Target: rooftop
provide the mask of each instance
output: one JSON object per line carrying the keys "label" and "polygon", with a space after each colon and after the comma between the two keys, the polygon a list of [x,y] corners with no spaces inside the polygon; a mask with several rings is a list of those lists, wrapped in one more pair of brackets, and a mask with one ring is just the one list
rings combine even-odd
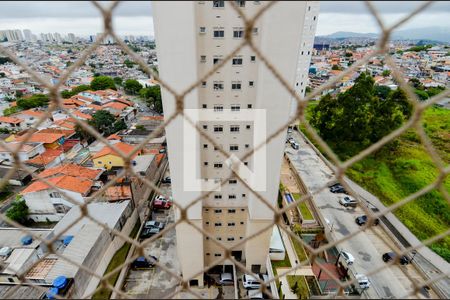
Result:
{"label": "rooftop", "polygon": [[[50,178],[47,178],[48,182],[52,183],[58,188],[83,194],[87,194],[90,190],[92,186],[93,182],[92,180],[80,178],[72,176],[66,175],[61,175],[63,176],[58,176]],[[42,181],[35,181],[32,183],[19,194],[24,195],[30,193],[37,192],[49,189],[54,189]]]}
{"label": "rooftop", "polygon": [[122,152],[126,155],[130,153],[135,149],[132,145],[121,142],[118,142],[110,147],[108,146],[104,146],[103,149],[98,152],[92,157],[93,159],[101,157],[107,155],[119,155],[119,153],[111,148],[117,149]]}
{"label": "rooftop", "polygon": [[44,170],[38,176],[45,178],[52,177],[56,175],[69,175],[74,177],[94,180],[98,178],[103,171],[98,169],[92,169],[81,166],[74,164],[65,164],[60,166]]}

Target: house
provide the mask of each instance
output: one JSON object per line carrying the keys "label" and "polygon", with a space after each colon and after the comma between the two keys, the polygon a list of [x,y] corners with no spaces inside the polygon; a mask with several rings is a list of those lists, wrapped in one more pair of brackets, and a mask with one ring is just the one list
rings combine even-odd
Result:
{"label": "house", "polygon": [[[10,142],[5,145],[10,149],[3,148],[0,144],[0,161],[5,162],[9,162],[11,163],[15,160],[11,152],[12,151],[17,153],[21,162],[23,162],[33,158],[39,155],[44,153],[46,149],[42,143],[34,142],[26,142],[21,147],[19,142]],[[19,147],[20,145],[20,149],[18,149]]]}
{"label": "house", "polygon": [[[95,167],[100,168],[104,168],[108,170],[112,168],[120,168],[124,167],[124,162],[122,158],[115,149],[117,149],[125,154],[123,155],[127,155],[134,150],[134,146],[122,142],[118,142],[113,145],[109,146],[105,146],[98,152],[92,156],[92,159]],[[134,153],[133,158],[140,155],[143,152],[140,150],[135,154]]]}
{"label": "house", "polygon": [[36,167],[40,169],[51,168],[56,166],[61,165],[65,158],[64,150],[62,149],[46,149],[45,152],[36,156],[31,159],[24,161],[27,165],[30,165]]}
{"label": "house", "polygon": [[24,121],[25,120],[16,117],[0,116],[0,128],[2,128],[14,131],[20,131],[22,128],[22,124]]}

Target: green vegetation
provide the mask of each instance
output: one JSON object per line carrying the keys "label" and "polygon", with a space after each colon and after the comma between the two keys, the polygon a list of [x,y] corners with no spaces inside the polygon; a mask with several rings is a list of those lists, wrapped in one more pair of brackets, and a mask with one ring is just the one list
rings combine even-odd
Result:
{"label": "green vegetation", "polygon": [[144,88],[139,91],[140,96],[144,99],[149,107],[153,109],[159,113],[163,113],[162,102],[161,93],[161,89],[159,85],[155,85],[150,87]]}
{"label": "green vegetation", "polygon": [[67,99],[75,95],[76,95],[81,92],[86,91],[91,89],[91,86],[89,85],[80,85],[76,87],[75,87],[70,91],[66,90],[61,92],[61,94],[62,98]]}
{"label": "green vegetation", "polygon": [[411,78],[408,83],[414,88],[414,91],[419,98],[419,99],[423,101],[428,99],[440,93],[445,90],[445,86],[431,87],[426,87],[416,78]]}
{"label": "green vegetation", "polygon": [[136,80],[132,79],[129,79],[125,81],[124,88],[125,92],[128,94],[134,95],[139,94],[140,90],[144,87]]}
{"label": "green vegetation", "polygon": [[382,72],[382,76],[384,77],[388,77],[391,73],[391,71],[389,70],[385,70]]}
{"label": "green vegetation", "polygon": [[308,286],[306,281],[305,276],[304,276],[287,275],[286,277],[292,292],[298,295],[298,299],[309,299],[310,295],[309,294]]}
{"label": "green vegetation", "polygon": [[[299,208],[302,216],[305,220],[314,220],[314,218],[311,212],[306,203],[304,201],[299,204],[298,205]],[[296,202],[297,201],[300,199],[300,194],[298,193],[294,193],[292,194]]]}
{"label": "green vegetation", "polygon": [[17,112],[20,110],[17,106],[13,106],[15,107],[10,107],[3,110],[3,114],[4,116],[8,116]]}
{"label": "green vegetation", "polygon": [[113,79],[111,77],[107,76],[100,76],[96,77],[92,80],[90,85],[92,90],[96,91],[98,90],[102,90],[111,89],[116,90],[115,84]]}
{"label": "green vegetation", "polygon": [[49,100],[48,96],[43,94],[35,94],[28,98],[21,98],[16,101],[17,105],[18,108],[26,110],[27,109],[44,106],[48,104]]}
{"label": "green vegetation", "polygon": [[123,79],[120,77],[114,77],[113,79],[115,84],[121,86],[123,83]]}
{"label": "green vegetation", "polygon": [[425,51],[433,46],[431,45],[423,45],[419,46],[416,46],[412,47],[405,51],[416,52]]}
{"label": "green vegetation", "polygon": [[4,186],[0,188],[0,202],[1,202],[7,199],[12,193],[11,188],[9,184],[5,184]]}
{"label": "green vegetation", "polygon": [[126,59],[125,58],[124,63],[127,68],[131,68],[136,64],[128,59]]}
{"label": "green vegetation", "polygon": [[8,57],[0,57],[0,65],[7,64],[5,63],[12,62],[12,60]]}
{"label": "green vegetation", "polygon": [[13,202],[12,201],[11,207],[7,210],[6,215],[9,219],[13,220],[21,224],[25,224],[27,221],[28,211],[28,207],[25,202],[25,200],[24,200],[19,197]]}
{"label": "green vegetation", "polygon": [[300,261],[298,262],[300,263],[308,259],[308,258],[302,244],[296,240],[291,238],[290,239],[295,250]]}
{"label": "green vegetation", "polygon": [[[131,244],[126,242],[115,254],[112,258],[106,270],[105,271],[104,275],[108,274],[114,270],[119,266],[125,261],[129,251]],[[111,295],[112,291],[107,288],[100,288],[92,297],[92,299],[109,299]],[[115,285],[118,278],[120,274],[120,271],[118,271],[108,279],[109,284],[113,286]],[[130,237],[134,238],[138,231],[140,226],[140,222],[138,221],[130,234]]]}

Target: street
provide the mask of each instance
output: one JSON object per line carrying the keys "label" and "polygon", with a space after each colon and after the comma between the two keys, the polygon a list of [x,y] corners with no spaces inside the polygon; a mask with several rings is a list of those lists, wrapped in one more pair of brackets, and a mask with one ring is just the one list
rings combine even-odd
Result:
{"label": "street", "polygon": [[[375,269],[386,266],[381,257],[384,253],[392,250],[385,243],[375,232],[388,239],[390,239],[380,226],[375,226],[362,232],[355,222],[355,218],[364,214],[363,210],[359,206],[355,208],[346,208],[338,203],[338,199],[345,194],[332,194],[327,187],[318,193],[314,193],[333,178],[331,169],[325,164],[311,147],[301,137],[299,133],[294,131],[292,136],[300,145],[300,150],[294,150],[288,143],[286,153],[309,191],[314,194],[313,200],[324,218],[328,220],[331,231],[331,235],[334,240],[339,240],[350,234],[360,232],[351,238],[338,244],[337,249],[349,252],[355,257],[355,261],[351,268],[355,273],[366,274]],[[421,282],[425,281],[412,264],[404,266],[393,265],[368,276],[372,284],[366,291],[368,298],[400,298],[413,290],[413,284],[406,275],[407,273],[414,281]],[[437,297],[431,290],[430,295],[424,294],[420,298]]]}

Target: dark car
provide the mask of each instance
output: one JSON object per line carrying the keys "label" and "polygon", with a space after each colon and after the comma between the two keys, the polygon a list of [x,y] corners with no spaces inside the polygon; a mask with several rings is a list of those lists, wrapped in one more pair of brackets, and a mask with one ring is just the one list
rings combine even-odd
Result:
{"label": "dark car", "polygon": [[160,229],[156,227],[153,227],[149,228],[145,228],[141,233],[140,238],[144,239],[152,236],[159,233],[160,231]]}
{"label": "dark car", "polygon": [[150,256],[152,259],[150,262],[146,257],[143,256],[139,257],[131,263],[131,268],[136,269],[148,269],[154,267],[157,260],[158,259],[154,256]]}
{"label": "dark car", "polygon": [[166,184],[170,184],[171,182],[171,178],[170,177],[166,177],[162,179],[161,182],[161,183]]}
{"label": "dark car", "polygon": [[[355,219],[355,221],[358,225],[362,226],[366,224],[368,220],[368,217],[365,215],[361,216],[360,216]],[[375,219],[374,221],[374,225],[378,225],[379,223],[379,219]]]}
{"label": "dark car", "polygon": [[[388,262],[397,258],[397,254],[394,252],[387,252],[382,255],[382,258],[384,262]],[[401,265],[405,265],[409,264],[410,261],[408,257],[404,255],[400,257],[399,261]]]}
{"label": "dark car", "polygon": [[335,184],[331,186],[330,187],[330,192],[335,193],[347,193],[345,189],[341,184],[337,183],[338,184]]}

